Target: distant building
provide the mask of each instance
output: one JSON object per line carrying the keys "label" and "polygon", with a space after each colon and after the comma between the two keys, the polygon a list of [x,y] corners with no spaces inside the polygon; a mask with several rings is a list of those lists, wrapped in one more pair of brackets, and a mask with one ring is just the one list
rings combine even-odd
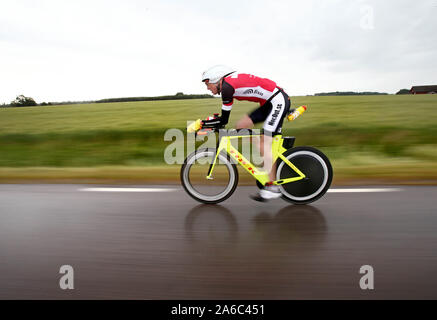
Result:
{"label": "distant building", "polygon": [[414,86],[410,89],[410,93],[413,94],[437,94],[437,85],[428,85],[426,86]]}

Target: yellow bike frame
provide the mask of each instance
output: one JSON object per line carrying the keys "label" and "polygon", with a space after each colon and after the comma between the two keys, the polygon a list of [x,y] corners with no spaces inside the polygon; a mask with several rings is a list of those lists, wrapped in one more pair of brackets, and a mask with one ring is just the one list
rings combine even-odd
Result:
{"label": "yellow bike frame", "polygon": [[[236,148],[232,146],[231,139],[245,138],[255,136],[261,136],[261,134],[252,134],[254,135],[230,136],[225,136],[221,138],[220,142],[215,155],[214,161],[211,165],[207,179],[212,179],[212,173],[219,154],[223,150],[246,170],[250,174],[263,185],[270,181],[268,173],[256,167],[239,152]],[[286,158],[283,154],[286,150],[283,146],[283,139],[282,135],[274,135],[272,143],[272,163],[275,163],[278,158],[282,160],[298,174],[298,176],[290,178],[273,181],[273,185],[280,185],[300,180],[306,177],[301,171]]]}

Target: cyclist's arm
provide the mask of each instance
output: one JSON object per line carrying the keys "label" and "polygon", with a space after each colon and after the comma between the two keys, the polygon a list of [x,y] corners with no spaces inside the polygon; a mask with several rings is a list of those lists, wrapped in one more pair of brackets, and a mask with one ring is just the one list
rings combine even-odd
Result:
{"label": "cyclist's arm", "polygon": [[229,118],[233,103],[233,97],[235,90],[232,86],[227,83],[228,82],[223,81],[222,86],[222,90],[221,92],[223,105],[222,106],[221,112],[221,116],[218,117],[212,120],[204,120],[203,122],[204,126],[223,126],[227,124],[229,120]]}

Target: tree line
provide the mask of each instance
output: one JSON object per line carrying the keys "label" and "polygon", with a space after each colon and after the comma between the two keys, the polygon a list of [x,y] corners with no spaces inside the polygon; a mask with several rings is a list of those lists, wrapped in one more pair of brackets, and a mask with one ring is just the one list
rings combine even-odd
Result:
{"label": "tree line", "polygon": [[43,102],[39,104],[32,98],[21,95],[17,96],[10,104],[4,104],[0,105],[0,106],[5,107],[21,107],[38,106],[55,105],[78,104],[101,103],[123,102],[144,101],[172,100],[187,99],[198,99],[213,98],[213,96],[208,94],[184,94],[183,92],[179,92],[174,95],[170,95],[150,97],[137,97],[115,98],[103,99],[99,100],[83,101],[76,101],[54,102]]}
{"label": "tree line", "polygon": [[316,96],[341,96],[360,95],[388,95],[388,93],[372,92],[355,92],[349,91],[343,92],[338,91],[334,92],[325,92],[313,94]]}
{"label": "tree line", "polygon": [[[38,106],[57,105],[78,104],[101,103],[126,102],[143,101],[175,100],[184,99],[198,99],[213,98],[214,96],[207,94],[184,94],[183,92],[179,92],[174,95],[169,95],[150,97],[136,97],[114,98],[110,98],[98,100],[84,101],[75,101],[53,102],[43,102],[39,104],[32,98],[21,95],[17,96],[10,104],[1,103],[0,107],[19,107]],[[374,92],[358,92],[346,91],[344,92],[337,91],[333,92],[329,92],[315,93],[314,96],[340,96],[363,95],[388,95],[388,93]],[[410,94],[409,89],[401,89],[395,94]]]}
{"label": "tree line", "polygon": [[115,98],[103,99],[95,101],[97,103],[106,103],[119,102],[142,101],[148,101],[167,100],[190,99],[196,99],[213,98],[213,96],[208,94],[184,94],[181,92],[179,92],[175,95],[156,96],[154,97],[135,97],[119,98]]}
{"label": "tree line", "polygon": [[33,98],[24,96],[25,95],[19,95],[9,104],[3,104],[0,106],[5,107],[12,107],[31,106],[36,106],[38,105]]}
{"label": "tree line", "polygon": [[[336,91],[337,92],[317,93],[313,95],[316,96],[340,96],[359,95],[388,95],[388,93],[380,92],[354,92],[348,91],[344,92]],[[410,90],[408,89],[400,89],[396,94],[396,95],[405,94],[410,94]]]}

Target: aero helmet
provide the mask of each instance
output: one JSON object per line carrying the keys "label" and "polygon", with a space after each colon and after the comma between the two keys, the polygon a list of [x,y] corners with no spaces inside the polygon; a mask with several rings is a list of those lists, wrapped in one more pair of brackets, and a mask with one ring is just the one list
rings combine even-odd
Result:
{"label": "aero helmet", "polygon": [[202,82],[209,80],[210,83],[216,83],[220,81],[220,79],[233,73],[236,72],[236,71],[229,67],[222,65],[216,65],[203,72],[202,77]]}

